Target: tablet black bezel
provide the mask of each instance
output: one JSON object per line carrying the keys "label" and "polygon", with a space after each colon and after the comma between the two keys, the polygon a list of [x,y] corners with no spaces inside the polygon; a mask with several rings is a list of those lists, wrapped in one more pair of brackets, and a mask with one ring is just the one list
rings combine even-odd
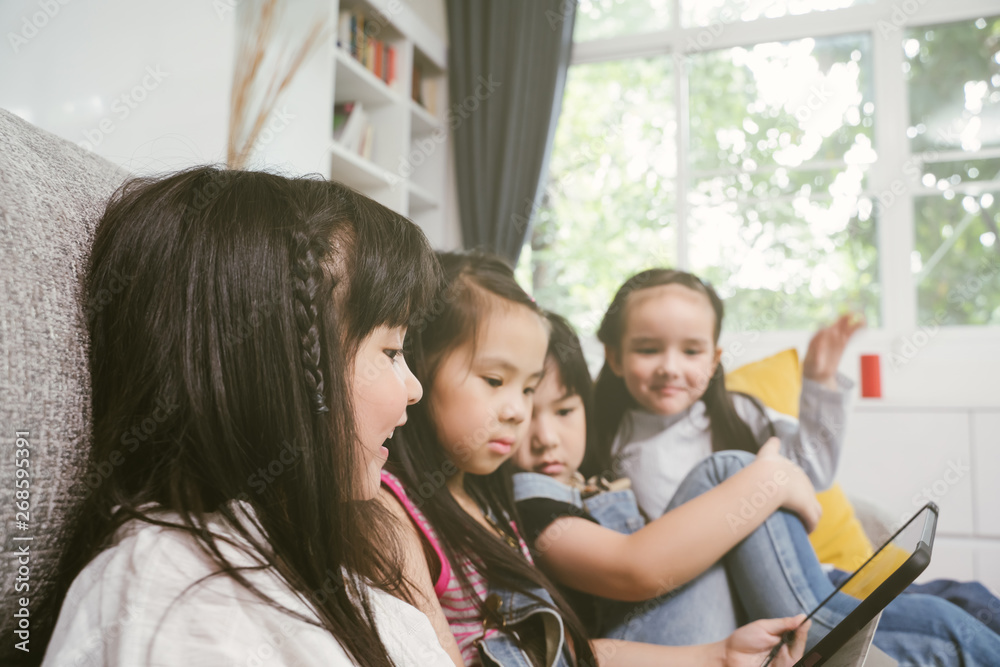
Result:
{"label": "tablet black bezel", "polygon": [[[938,506],[933,502],[928,502],[922,507],[905,523],[849,577],[836,588],[838,593],[857,573],[869,563],[904,530],[926,510],[929,512],[921,533],[921,537],[913,553],[883,582],[797,662],[794,667],[817,667],[836,654],[841,647],[866,625],[925,570],[930,561],[939,512]],[[828,601],[828,596],[810,613],[810,617]]]}

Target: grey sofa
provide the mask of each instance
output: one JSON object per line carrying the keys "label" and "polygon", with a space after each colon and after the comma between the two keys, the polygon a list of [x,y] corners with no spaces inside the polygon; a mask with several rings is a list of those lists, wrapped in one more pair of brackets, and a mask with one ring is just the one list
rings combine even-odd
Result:
{"label": "grey sofa", "polygon": [[[0,665],[37,664],[42,658],[39,609],[48,592],[62,537],[82,498],[83,469],[90,438],[89,372],[87,367],[86,306],[82,301],[82,281],[95,227],[106,200],[127,175],[108,162],[67,141],[39,129],[0,108],[0,351],[0,563]],[[17,460],[28,459],[28,489],[15,489]],[[15,502],[28,490],[28,515],[19,515]],[[16,432],[26,432],[27,445],[17,446]],[[27,635],[14,632],[27,623]],[[17,643],[30,649],[26,652],[16,648]],[[15,453],[27,448],[27,456]]]}

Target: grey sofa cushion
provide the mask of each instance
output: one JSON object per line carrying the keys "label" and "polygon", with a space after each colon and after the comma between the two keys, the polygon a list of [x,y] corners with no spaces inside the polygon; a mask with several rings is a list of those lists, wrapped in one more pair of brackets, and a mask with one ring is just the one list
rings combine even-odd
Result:
{"label": "grey sofa cushion", "polygon": [[870,541],[876,549],[884,544],[902,524],[898,519],[894,521],[891,513],[875,503],[861,497],[851,495],[849,499],[855,510],[856,515]]}
{"label": "grey sofa cushion", "polygon": [[[0,351],[0,581],[0,664],[38,663],[42,657],[37,615],[55,569],[66,521],[82,499],[84,464],[91,435],[85,306],[82,302],[82,280],[96,225],[107,199],[127,175],[108,162],[67,141],[39,129],[0,108]],[[14,506],[16,431],[27,431],[30,464],[29,513],[26,530],[19,525]],[[28,598],[29,655],[14,648],[19,598]],[[19,582],[17,552],[22,547],[29,548],[28,575]]]}

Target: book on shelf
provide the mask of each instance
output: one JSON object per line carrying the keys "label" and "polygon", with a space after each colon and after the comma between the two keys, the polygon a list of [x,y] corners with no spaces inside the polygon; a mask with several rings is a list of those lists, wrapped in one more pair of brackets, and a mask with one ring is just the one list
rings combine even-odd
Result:
{"label": "book on shelf", "polygon": [[338,48],[353,54],[351,14],[350,10],[341,10],[339,14],[337,28],[337,38],[336,43]]}
{"label": "book on shelf", "polygon": [[388,85],[392,85],[396,79],[396,49],[390,46],[386,46],[386,52],[388,64],[388,77],[386,81]]}
{"label": "book on shelf", "polygon": [[333,132],[333,138],[348,151],[357,152],[367,125],[367,116],[361,102],[348,102],[341,104],[337,104],[334,109]]}
{"label": "book on shelf", "polygon": [[[339,12],[337,32],[337,45],[363,66],[388,85],[394,85],[396,73],[395,71],[396,47],[382,40],[376,39],[366,32],[366,22],[371,28],[372,22],[361,11],[346,9]],[[378,26],[377,20],[374,25]]]}
{"label": "book on shelf", "polygon": [[335,140],[339,141],[343,133],[344,126],[353,108],[354,102],[349,103],[335,105],[333,121],[333,135]]}
{"label": "book on shelf", "polygon": [[412,75],[412,79],[411,94],[413,101],[422,106],[424,105],[423,98],[423,94],[422,77],[423,79],[422,69],[419,65],[414,64]]}
{"label": "book on shelf", "polygon": [[358,149],[358,154],[366,160],[371,160],[374,142],[374,127],[370,124],[368,124],[361,139],[360,145]]}
{"label": "book on shelf", "polygon": [[413,70],[412,86],[411,93],[413,101],[425,109],[433,115],[437,114],[438,83],[439,78],[426,76],[423,69],[419,64],[415,64]]}
{"label": "book on shelf", "polygon": [[333,124],[333,137],[335,141],[348,151],[359,155],[367,159],[371,159],[375,133],[374,128],[360,101],[337,104],[334,109]]}
{"label": "book on shelf", "polygon": [[439,79],[435,78],[425,78],[422,84],[422,94],[424,107],[431,115],[437,115],[437,104],[438,94],[437,90]]}

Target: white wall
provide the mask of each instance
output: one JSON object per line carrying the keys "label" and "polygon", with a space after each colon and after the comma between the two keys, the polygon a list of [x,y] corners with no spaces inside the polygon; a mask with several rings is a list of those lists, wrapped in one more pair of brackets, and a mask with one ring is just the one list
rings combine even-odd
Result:
{"label": "white wall", "polygon": [[[304,62],[281,97],[258,140],[247,167],[295,175],[314,173],[329,175],[329,138],[333,104],[332,90],[333,66],[330,44],[318,45],[312,56]],[[268,50],[261,70],[267,74],[274,71],[284,72],[288,68],[278,63],[278,53],[284,53],[286,63],[308,34],[314,23],[329,20],[332,5],[326,0],[297,0],[284,3],[274,41],[275,47]],[[240,1],[236,11],[238,18],[252,24],[258,13],[259,1]],[[267,75],[260,78],[266,83]],[[238,21],[237,28],[244,24]]]}
{"label": "white wall", "polygon": [[1000,499],[996,481],[1000,473],[1000,408],[969,408],[863,401],[853,411],[839,479],[847,492],[874,501],[887,510],[897,522],[911,515],[929,500],[940,506],[940,517],[932,561],[922,580],[940,577],[979,581],[1000,593],[1000,524],[996,512]]}
{"label": "white wall", "polygon": [[55,0],[5,0],[0,6],[0,28],[5,38],[0,46],[0,105],[38,126],[77,143],[88,143],[95,152],[134,172],[148,173],[170,170],[197,163],[224,161],[231,74],[234,56],[234,11],[229,10],[228,1],[178,0],[171,2],[131,2],[127,0],[78,1],[62,4]]}

